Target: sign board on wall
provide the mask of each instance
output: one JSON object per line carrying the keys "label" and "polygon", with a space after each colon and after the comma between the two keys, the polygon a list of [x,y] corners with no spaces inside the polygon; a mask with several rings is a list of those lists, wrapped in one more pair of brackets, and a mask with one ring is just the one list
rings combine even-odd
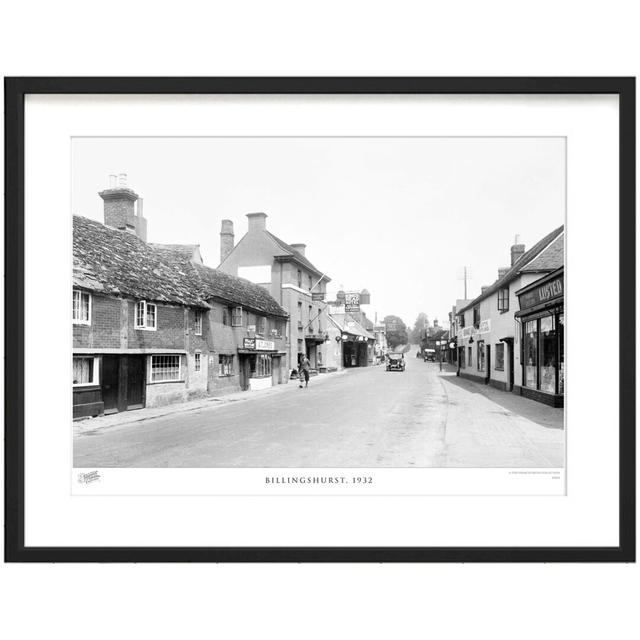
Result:
{"label": "sign board on wall", "polygon": [[563,297],[563,276],[545,283],[519,296],[520,309],[523,310],[546,302]]}
{"label": "sign board on wall", "polygon": [[315,301],[324,301],[325,297],[325,293],[321,292],[312,292],[312,300]]}

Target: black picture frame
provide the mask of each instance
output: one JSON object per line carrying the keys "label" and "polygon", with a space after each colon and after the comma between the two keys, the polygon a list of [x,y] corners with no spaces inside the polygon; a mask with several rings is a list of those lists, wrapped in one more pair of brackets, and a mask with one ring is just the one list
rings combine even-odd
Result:
{"label": "black picture frame", "polygon": [[[10,562],[635,562],[635,556],[635,195],[635,78],[625,77],[221,77],[5,77],[5,478],[5,561]],[[620,281],[620,336],[624,336],[624,349],[619,348],[620,402],[619,433],[619,545],[610,547],[184,547],[25,547],[24,456],[24,297],[25,245],[24,223],[25,133],[24,107],[27,94],[491,94],[615,94],[619,97]]]}

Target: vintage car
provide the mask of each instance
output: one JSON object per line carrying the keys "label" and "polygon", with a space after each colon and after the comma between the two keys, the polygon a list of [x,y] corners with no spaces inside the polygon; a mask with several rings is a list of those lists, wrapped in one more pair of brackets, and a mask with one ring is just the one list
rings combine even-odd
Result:
{"label": "vintage car", "polygon": [[425,362],[429,361],[434,362],[436,361],[436,353],[435,349],[425,349],[423,350],[424,360]]}
{"label": "vintage car", "polygon": [[396,370],[399,371],[405,371],[405,361],[403,353],[391,353],[387,357],[386,371]]}

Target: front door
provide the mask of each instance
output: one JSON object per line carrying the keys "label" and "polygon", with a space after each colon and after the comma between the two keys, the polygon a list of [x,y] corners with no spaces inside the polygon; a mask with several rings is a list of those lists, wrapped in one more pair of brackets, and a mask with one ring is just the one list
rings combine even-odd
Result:
{"label": "front door", "polygon": [[128,356],[127,371],[127,409],[135,409],[144,407],[144,388],[145,378],[144,373],[145,369],[144,362],[144,356],[137,356]]}
{"label": "front door", "polygon": [[486,372],[485,383],[489,383],[491,376],[491,345],[486,344]]}
{"label": "front door", "polygon": [[249,357],[245,356],[240,356],[239,361],[239,381],[241,390],[245,391],[249,389],[250,370],[250,366]]}
{"label": "front door", "polygon": [[105,413],[113,413],[118,411],[119,375],[119,356],[113,355],[103,355],[102,360],[101,383],[101,390]]}
{"label": "front door", "polygon": [[514,345],[513,341],[508,341],[507,346],[509,354],[509,386],[508,390],[512,392],[514,385]]}

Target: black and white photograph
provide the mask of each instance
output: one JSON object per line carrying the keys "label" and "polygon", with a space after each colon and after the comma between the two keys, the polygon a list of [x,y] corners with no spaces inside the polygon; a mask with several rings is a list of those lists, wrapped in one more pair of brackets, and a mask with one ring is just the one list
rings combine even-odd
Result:
{"label": "black and white photograph", "polygon": [[96,478],[86,470],[121,468],[405,469],[432,468],[564,470],[565,464],[565,348],[564,278],[566,194],[566,139],[562,137],[76,137],[71,142],[72,323],[73,347],[69,399],[73,406],[73,463],[84,485]]}

